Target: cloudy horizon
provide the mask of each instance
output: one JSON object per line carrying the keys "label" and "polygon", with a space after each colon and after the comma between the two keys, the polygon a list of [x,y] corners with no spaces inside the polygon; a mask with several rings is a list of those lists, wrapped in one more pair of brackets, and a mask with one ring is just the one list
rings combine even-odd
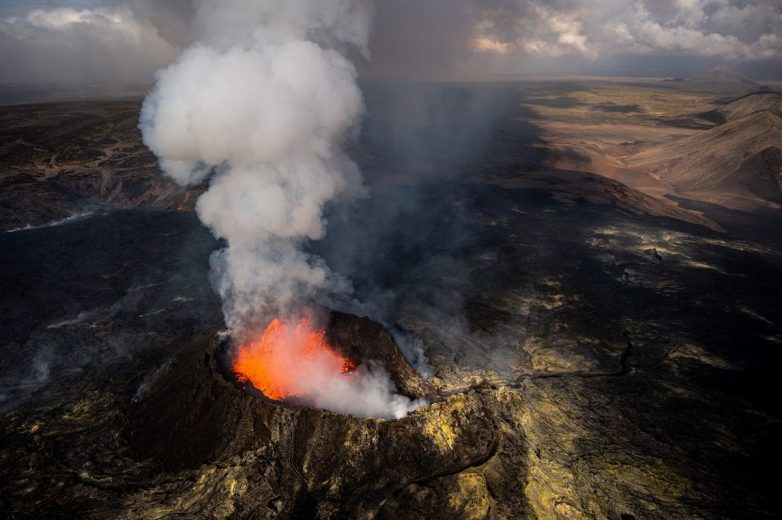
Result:
{"label": "cloudy horizon", "polygon": [[[374,0],[375,20],[368,53],[353,56],[364,79],[474,80],[531,75],[663,76],[692,76],[723,63],[755,80],[782,80],[782,3],[771,0],[425,0]],[[3,0],[0,4],[0,60],[3,73],[0,84],[19,84],[152,83],[155,71],[170,64],[182,48],[194,40],[190,20],[207,5],[198,0],[171,0],[163,3],[146,0]]]}

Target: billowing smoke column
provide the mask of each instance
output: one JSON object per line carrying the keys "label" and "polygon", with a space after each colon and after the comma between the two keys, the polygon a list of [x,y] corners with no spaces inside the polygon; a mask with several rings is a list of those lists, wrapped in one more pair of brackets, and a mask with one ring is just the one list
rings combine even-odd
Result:
{"label": "billowing smoke column", "polygon": [[[316,295],[349,290],[349,283],[331,273],[325,263],[301,250],[303,242],[324,237],[323,205],[359,194],[362,184],[357,169],[340,148],[341,142],[364,108],[353,64],[338,51],[352,48],[365,52],[370,24],[370,6],[361,0],[209,0],[197,4],[194,26],[200,40],[185,50],[174,64],[158,73],[156,86],[144,102],[140,121],[145,144],[156,154],[165,173],[181,184],[197,184],[211,175],[210,186],[197,202],[197,214],[216,236],[227,240],[228,247],[212,256],[213,268],[224,304],[225,319],[234,340],[240,344],[272,317],[287,316],[295,322],[304,304]],[[388,417],[401,415],[420,404],[394,394],[387,376],[363,372],[331,386],[318,377],[321,388],[305,388],[299,396],[319,406],[360,415]],[[338,371],[328,377],[344,377]]]}

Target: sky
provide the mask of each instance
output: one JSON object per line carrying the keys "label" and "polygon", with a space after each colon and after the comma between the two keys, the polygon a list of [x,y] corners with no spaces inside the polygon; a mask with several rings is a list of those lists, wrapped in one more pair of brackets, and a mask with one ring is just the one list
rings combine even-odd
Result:
{"label": "sky", "polygon": [[[477,80],[541,74],[551,75],[690,76],[724,63],[754,79],[782,80],[782,0],[350,0],[359,3],[374,3],[375,18],[368,51],[353,56],[362,77],[396,80]],[[0,0],[0,84],[152,83],[155,71],[173,62],[181,49],[199,38],[198,28],[193,26],[194,13],[232,0]]]}

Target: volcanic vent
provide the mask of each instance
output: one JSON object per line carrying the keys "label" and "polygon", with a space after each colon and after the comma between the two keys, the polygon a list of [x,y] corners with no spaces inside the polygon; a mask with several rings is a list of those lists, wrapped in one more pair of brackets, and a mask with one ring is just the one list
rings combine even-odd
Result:
{"label": "volcanic vent", "polygon": [[342,374],[349,378],[357,367],[350,359],[339,355],[327,340],[325,331],[314,328],[309,317],[293,321],[284,321],[274,318],[257,339],[248,341],[239,346],[232,365],[239,381],[246,383],[259,390],[270,399],[283,400],[311,394],[315,387],[323,383],[320,379],[332,379]]}
{"label": "volcanic vent", "polygon": [[368,319],[330,310],[324,318],[317,319],[311,312],[296,319],[273,318],[264,329],[236,345],[229,340],[222,344],[221,353],[227,375],[253,394],[292,405],[310,405],[359,416],[389,418],[397,418],[424,404],[431,393],[426,383],[402,356],[391,334],[380,325]]}

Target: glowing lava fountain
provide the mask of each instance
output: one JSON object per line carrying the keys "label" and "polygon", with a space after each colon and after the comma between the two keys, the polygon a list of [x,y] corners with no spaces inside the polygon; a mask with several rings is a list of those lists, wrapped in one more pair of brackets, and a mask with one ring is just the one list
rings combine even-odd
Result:
{"label": "glowing lava fountain", "polygon": [[336,353],[334,347],[326,340],[326,331],[314,329],[309,318],[302,318],[293,322],[274,319],[266,328],[258,339],[242,344],[233,362],[233,368],[240,382],[249,382],[267,397],[276,400],[282,400],[293,397],[304,397],[316,393],[325,378],[341,377],[350,378],[354,376],[355,363]]}

